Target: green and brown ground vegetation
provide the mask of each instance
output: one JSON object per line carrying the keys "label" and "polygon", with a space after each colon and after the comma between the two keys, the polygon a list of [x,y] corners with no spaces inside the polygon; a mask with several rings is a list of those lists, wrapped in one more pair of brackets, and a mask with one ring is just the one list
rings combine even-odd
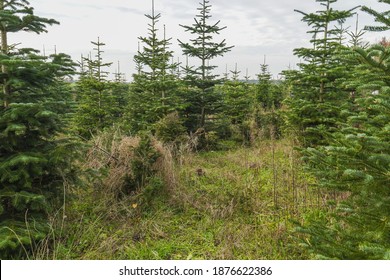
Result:
{"label": "green and brown ground vegetation", "polygon": [[[183,53],[198,60],[198,65],[174,63],[166,28],[159,25],[161,14],[156,13],[153,0],[147,36],[139,36],[140,46],[134,58],[137,68],[131,83],[125,83],[118,69],[112,82],[107,74],[102,41],[92,42],[94,54],[81,59],[77,76],[76,66],[66,54],[41,55],[38,51],[8,43],[8,33],[27,31],[40,34],[57,21],[36,16],[27,0],[0,0],[1,69],[0,74],[1,99],[0,118],[0,258],[6,259],[390,259],[390,195],[389,191],[390,143],[389,129],[390,117],[390,49],[386,37],[380,42],[363,43],[361,37],[363,33],[390,29],[389,12],[378,12],[363,6],[379,25],[351,32],[338,26],[358,11],[357,6],[343,12],[332,8],[338,0],[317,0],[321,9],[314,12],[297,11],[308,25],[312,46],[294,49],[295,54],[303,60],[298,69],[283,71],[283,80],[273,81],[266,62],[260,65],[256,83],[249,83],[247,75],[241,81],[237,63],[231,78],[220,79],[210,61],[232,50],[225,40],[215,41],[213,36],[222,34],[227,27],[219,27],[220,21],[212,22],[210,1],[201,1],[192,25],[181,26],[196,37],[187,42],[179,41]],[[390,0],[379,0],[386,6]]]}

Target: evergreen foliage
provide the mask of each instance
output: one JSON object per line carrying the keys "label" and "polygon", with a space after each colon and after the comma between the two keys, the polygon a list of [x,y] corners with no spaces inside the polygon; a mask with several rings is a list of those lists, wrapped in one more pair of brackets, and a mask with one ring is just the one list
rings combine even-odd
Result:
{"label": "evergreen foliage", "polygon": [[[190,104],[185,113],[189,118],[190,128],[205,128],[206,116],[210,114],[215,114],[220,106],[218,102],[222,98],[212,89],[218,82],[218,76],[211,72],[217,67],[209,64],[212,59],[223,55],[231,50],[234,46],[227,46],[226,39],[216,43],[212,37],[218,34],[227,27],[219,27],[220,20],[213,24],[209,23],[211,16],[211,6],[207,0],[203,0],[197,9],[200,13],[194,17],[195,24],[189,25],[179,25],[184,28],[185,32],[189,32],[196,37],[187,43],[178,40],[184,55],[195,58],[199,61],[200,65],[185,68],[186,76],[186,80],[191,91],[184,97],[188,104]],[[186,100],[187,96],[191,100]]]}
{"label": "evergreen foliage", "polygon": [[132,176],[128,178],[128,193],[135,190],[139,190],[143,188],[148,184],[155,174],[156,172],[154,165],[159,157],[161,156],[158,151],[154,148],[152,144],[152,140],[150,136],[142,133],[139,145],[134,150],[134,158],[131,159],[131,164]]}
{"label": "evergreen foliage", "polygon": [[[232,75],[232,80],[225,81],[223,85],[216,86],[216,91],[221,91],[223,96],[223,110],[220,114],[220,123],[218,131],[219,133],[219,137],[223,139],[227,139],[231,137],[236,140],[240,141],[244,141],[248,140],[248,126],[247,121],[252,109],[250,105],[254,102],[250,86],[246,83],[239,80],[240,71],[238,71],[236,63],[235,69],[230,71]],[[223,121],[228,121],[228,127],[223,125]]]}
{"label": "evergreen foliage", "polygon": [[306,22],[312,29],[307,33],[314,35],[310,42],[314,45],[310,48],[299,48],[294,50],[294,54],[300,58],[305,62],[299,63],[300,71],[291,71],[286,77],[292,81],[292,91],[289,99],[287,103],[290,108],[288,120],[290,124],[295,130],[298,135],[302,136],[302,140],[306,146],[320,144],[324,144],[323,133],[333,131],[337,129],[338,123],[343,121],[339,113],[344,106],[348,107],[349,92],[341,86],[340,79],[348,73],[341,63],[338,54],[341,46],[344,30],[339,27],[347,18],[351,17],[353,13],[353,9],[344,11],[335,10],[333,6],[338,0],[315,0],[324,8],[314,13],[305,13],[301,11],[296,11],[303,15],[302,21]]}
{"label": "evergreen foliage", "polygon": [[131,87],[131,100],[128,111],[127,122],[130,126],[131,132],[136,133],[139,131],[150,129],[153,124],[169,113],[178,110],[180,104],[177,93],[179,83],[175,74],[177,67],[177,63],[171,63],[173,52],[169,50],[171,38],[166,38],[165,25],[163,39],[159,39],[157,25],[161,17],[160,13],[155,14],[154,1],[152,1],[152,13],[145,15],[151,22],[148,25],[148,36],[139,38],[143,46],[133,58],[137,66],[138,73],[133,75],[134,81]]}
{"label": "evergreen foliage", "polygon": [[262,108],[269,110],[273,108],[280,108],[282,102],[283,96],[278,90],[277,84],[273,83],[271,75],[269,71],[269,66],[265,63],[260,65],[262,71],[257,75],[258,79],[258,83],[256,87],[256,91],[255,96],[256,102],[259,103]]}
{"label": "evergreen foliage", "polygon": [[359,30],[359,14],[356,14],[356,19],[355,30],[354,32],[348,31],[346,31],[350,38],[349,42],[351,46],[356,47],[360,47],[364,48],[368,47],[368,43],[366,43],[363,41],[363,37],[366,33],[366,31],[364,30]]}
{"label": "evergreen foliage", "polygon": [[158,121],[154,126],[155,131],[157,139],[158,139],[164,143],[172,145],[176,147],[182,143],[186,138],[186,129],[183,124],[178,113],[174,112],[167,115],[163,118]]}
{"label": "evergreen foliage", "polygon": [[74,116],[74,126],[77,133],[84,138],[88,138],[98,131],[102,130],[111,126],[122,116],[126,103],[126,99],[127,87],[120,82],[112,82],[108,80],[108,76],[109,72],[104,69],[112,64],[103,61],[103,52],[102,48],[106,45],[98,39],[95,43],[92,40],[93,50],[96,52],[94,60],[92,57],[82,58],[83,65],[81,75],[76,84],[78,107]]}
{"label": "evergreen foliage", "polygon": [[269,67],[264,60],[264,63],[260,65],[261,67],[261,72],[257,75],[258,79],[258,83],[255,87],[254,100],[253,104],[252,113],[256,126],[261,129],[263,137],[270,138],[276,137],[277,138],[281,136],[281,118],[279,113],[277,112],[281,107],[284,96],[280,87],[271,79],[271,75],[269,71]]}
{"label": "evergreen foliage", "polygon": [[[365,28],[366,30],[379,32],[380,31],[386,31],[390,29],[389,11],[381,12],[376,11],[366,6],[363,6],[362,9],[365,12],[375,17],[375,22],[376,22],[382,25],[376,26],[366,26]],[[378,0],[378,2],[384,3],[386,4],[390,4],[390,0]]]}
{"label": "evergreen foliage", "polygon": [[390,192],[389,188],[390,152],[390,67],[390,47],[377,44],[366,49],[360,48],[355,48],[355,63],[361,64],[352,81],[358,93],[353,110],[345,112],[348,117],[346,123],[335,133],[327,135],[329,146],[308,149],[303,152],[311,170],[319,180],[319,186],[333,192],[341,193],[344,198],[336,204],[336,208],[330,217],[315,218],[299,230],[308,234],[307,244],[309,249],[317,258],[344,259],[390,259]]}
{"label": "evergreen foliage", "polygon": [[48,232],[48,213],[59,210],[64,189],[63,180],[73,173],[72,162],[75,153],[71,142],[59,134],[64,126],[62,120],[64,114],[70,112],[69,103],[70,93],[66,86],[65,78],[70,74],[74,73],[74,66],[68,55],[60,54],[47,57],[40,56],[36,50],[30,49],[20,49],[8,44],[8,36],[10,32],[19,32],[24,31],[38,33],[46,32],[47,25],[57,24],[56,20],[43,18],[34,15],[33,10],[28,1],[2,1],[0,3],[0,15],[1,49],[0,57],[1,73],[0,82],[3,90],[1,94],[2,105],[0,109],[0,240],[0,258],[27,258],[30,251]]}
{"label": "evergreen foliage", "polygon": [[[390,259],[390,44],[385,36],[377,45],[363,42],[365,32],[390,30],[390,11],[376,11],[365,6],[361,9],[375,18],[375,25],[359,30],[359,18],[353,33],[342,26],[357,8],[336,11],[337,0],[315,0],[322,9],[312,13],[297,11],[310,28],[312,46],[293,50],[301,60],[298,70],[284,71],[285,81],[274,81],[265,60],[254,84],[249,83],[248,69],[242,82],[237,65],[221,79],[212,60],[224,55],[232,49],[224,40],[215,40],[226,27],[220,27],[220,21],[211,24],[211,3],[207,0],[201,1],[192,25],[179,25],[193,37],[188,42],[178,41],[186,60],[184,68],[174,61],[165,27],[158,29],[162,14],[156,13],[153,0],[146,36],[140,36],[137,54],[133,58],[136,68],[133,83],[127,84],[118,64],[113,82],[109,80],[108,64],[103,58],[105,44],[98,39],[92,43],[95,56],[81,57],[78,82],[72,83],[76,66],[68,55],[61,53],[47,56],[32,48],[22,48],[8,42],[9,34],[22,32],[43,33],[49,25],[59,24],[56,20],[38,17],[27,0],[0,0],[0,259],[31,258],[39,245],[51,252],[56,245],[49,233],[56,235],[48,218],[63,213],[59,244],[70,251],[62,255],[87,258],[91,256],[175,258],[263,256],[276,248],[280,258],[309,257],[320,259]],[[83,139],[99,134],[85,160],[81,162],[101,175],[102,183],[76,193],[89,202],[76,202],[70,216],[77,216],[87,208],[86,219],[76,226],[76,217],[65,228],[65,198],[76,177],[75,160],[79,159],[76,143],[67,135],[74,131]],[[287,247],[292,238],[288,219],[298,219],[296,232],[305,250]],[[228,149],[258,138],[254,146],[221,153],[214,151],[221,148]],[[129,137],[108,129],[118,123],[135,136]],[[302,161],[296,158],[293,149],[296,134],[300,138]],[[182,222],[191,219],[190,238],[182,238]],[[279,140],[283,126],[294,130],[293,137]],[[92,255],[86,254],[88,243],[100,244]],[[79,241],[74,231],[84,231],[83,222],[89,227]],[[313,176],[295,166],[302,162]],[[213,149],[210,153],[191,153],[198,149]],[[207,238],[199,233],[199,226],[205,226]],[[260,222],[268,224],[266,232],[256,225]],[[90,218],[105,217],[90,226]],[[381,3],[390,5],[390,0],[377,0]],[[264,251],[257,245],[267,242]],[[193,256],[195,243],[201,243]],[[214,252],[202,252],[207,247]],[[62,235],[63,230],[72,236]]]}

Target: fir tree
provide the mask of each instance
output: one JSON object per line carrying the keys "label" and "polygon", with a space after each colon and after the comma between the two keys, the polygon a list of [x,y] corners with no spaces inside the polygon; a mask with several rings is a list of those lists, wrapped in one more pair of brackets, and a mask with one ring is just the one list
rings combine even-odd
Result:
{"label": "fir tree", "polygon": [[116,120],[121,121],[125,115],[126,109],[128,105],[128,100],[129,85],[126,83],[125,74],[120,72],[120,64],[118,60],[117,69],[114,75],[115,75],[114,81],[111,84],[111,91],[113,96],[113,100],[111,112],[112,115],[114,120]]}
{"label": "fir tree", "polygon": [[[390,29],[390,24],[389,11],[381,12],[376,11],[366,6],[363,6],[362,9],[365,12],[375,17],[375,22],[382,24],[378,26],[366,26],[365,29],[371,31],[379,32],[382,31],[386,31]],[[390,0],[379,0],[378,2],[389,4],[390,4]]]}
{"label": "fir tree", "polygon": [[235,68],[234,70],[230,70],[230,72],[232,75],[232,81],[234,82],[238,82],[239,80],[239,76],[241,72],[242,71],[239,71],[237,67],[237,63],[235,64]]}
{"label": "fir tree", "polygon": [[100,40],[99,36],[96,42],[92,41],[90,42],[93,46],[93,50],[95,51],[95,59],[89,58],[84,58],[85,61],[87,66],[90,77],[95,78],[97,81],[102,82],[107,80],[109,72],[105,71],[104,68],[106,67],[110,67],[112,64],[112,62],[103,62],[103,55],[104,51],[102,49],[106,44],[100,41]]}
{"label": "fir tree", "polygon": [[215,113],[219,98],[213,90],[213,87],[220,81],[216,80],[218,76],[211,73],[217,67],[209,64],[212,59],[223,55],[231,50],[234,46],[227,46],[226,39],[216,43],[212,37],[218,34],[227,27],[219,27],[220,20],[213,24],[209,23],[211,16],[211,6],[207,0],[203,0],[197,9],[199,13],[194,19],[195,23],[191,25],[180,25],[185,31],[195,35],[197,38],[191,39],[189,43],[185,43],[179,40],[179,42],[184,54],[199,59],[200,66],[186,68],[190,82],[190,86],[198,89],[196,93],[196,100],[191,100],[191,107],[197,107],[188,109],[191,111],[197,110],[198,121],[196,125],[199,128],[204,128],[206,119],[206,115]]}
{"label": "fir tree", "polygon": [[347,31],[345,32],[349,35],[350,39],[349,43],[354,47],[361,47],[363,48],[368,47],[368,43],[364,43],[363,40],[363,36],[365,35],[366,31],[362,30],[359,30],[359,14],[356,14],[356,18],[355,31],[353,32]]}
{"label": "fir tree", "polygon": [[339,79],[348,73],[341,63],[337,55],[339,51],[343,28],[337,27],[353,14],[353,9],[342,11],[336,10],[332,7],[338,0],[315,0],[324,8],[314,13],[305,13],[301,11],[296,11],[303,15],[302,21],[306,22],[312,29],[307,33],[314,34],[311,43],[314,45],[310,48],[299,48],[294,50],[294,54],[303,60],[299,65],[301,71],[296,71],[290,72],[289,76],[292,80],[292,93],[288,102],[290,108],[289,121],[307,145],[321,144],[324,140],[322,136],[324,132],[336,129],[339,122],[342,122],[339,114],[343,105],[348,106],[349,91],[343,89],[340,85]]}
{"label": "fir tree", "polygon": [[270,110],[273,108],[280,108],[282,99],[282,96],[278,90],[276,85],[273,83],[271,74],[269,71],[269,67],[264,58],[264,63],[260,65],[261,71],[257,76],[258,78],[258,83],[256,87],[256,95],[255,97],[256,101],[263,109]]}
{"label": "fir tree", "polygon": [[219,118],[219,121],[223,124],[227,119],[229,122],[229,129],[225,129],[224,125],[220,125],[218,130],[221,138],[226,138],[232,136],[236,140],[243,141],[247,140],[247,127],[246,122],[251,111],[251,101],[250,91],[246,83],[239,81],[239,76],[240,72],[237,67],[237,63],[236,62],[234,70],[229,70],[232,75],[232,80],[225,81],[223,85],[217,85],[215,91],[221,91],[223,96],[223,109]]}
{"label": "fir tree", "polygon": [[113,92],[112,84],[108,79],[109,72],[104,68],[111,66],[111,62],[108,63],[103,61],[103,52],[102,47],[106,45],[98,39],[96,42],[92,41],[91,43],[95,52],[95,58],[82,58],[83,62],[84,71],[77,82],[77,93],[78,107],[74,117],[75,129],[80,136],[88,138],[96,132],[112,125],[115,121],[114,114],[115,106],[115,92]]}
{"label": "fir tree", "polygon": [[0,81],[3,91],[1,95],[2,103],[0,110],[0,240],[0,258],[18,258],[27,257],[30,251],[38,241],[45,237],[48,232],[48,213],[58,211],[63,193],[63,180],[73,172],[71,163],[74,156],[69,141],[57,135],[62,131],[63,124],[61,115],[67,111],[66,98],[60,95],[69,93],[61,91],[65,77],[75,71],[69,56],[58,54],[47,57],[40,56],[38,51],[31,49],[19,49],[7,41],[9,33],[26,31],[39,34],[46,31],[47,25],[57,24],[57,21],[36,16],[28,1],[18,0],[5,1],[0,0],[0,17],[1,51],[0,55],[1,73]]}
{"label": "fir tree", "polygon": [[139,47],[138,53],[133,57],[137,68],[137,73],[133,75],[134,81],[131,87],[131,93],[127,121],[130,125],[132,131],[137,132],[141,130],[149,129],[161,118],[167,114],[178,109],[179,103],[177,96],[178,81],[174,72],[178,66],[176,63],[171,63],[173,56],[173,52],[169,50],[171,38],[166,38],[166,34],[165,25],[163,28],[163,38],[159,39],[157,25],[161,17],[160,13],[155,14],[154,1],[152,0],[152,10],[151,14],[144,15],[151,21],[148,25],[148,36],[138,38],[143,45],[141,50]]}
{"label": "fir tree", "polygon": [[[348,114],[347,122],[335,133],[326,135],[330,145],[325,147],[311,148],[304,151],[305,158],[311,171],[317,176],[319,186],[331,192],[341,193],[344,199],[335,202],[337,206],[330,217],[316,218],[309,221],[299,231],[307,234],[306,245],[317,258],[338,259],[390,259],[390,192],[389,188],[390,150],[390,48],[379,44],[365,49],[359,47],[354,49],[356,53],[354,62],[360,65],[353,82],[359,97],[355,101],[355,106]],[[389,20],[389,11],[382,13]],[[371,13],[375,16],[380,13]]]}
{"label": "fir tree", "polygon": [[280,137],[280,124],[281,120],[279,115],[277,111],[281,106],[283,98],[282,92],[279,86],[272,81],[272,77],[269,71],[269,66],[266,62],[266,58],[264,58],[264,63],[260,65],[261,71],[257,76],[258,80],[257,86],[255,84],[254,101],[252,107],[252,114],[257,127],[261,129],[263,136],[268,137]]}
{"label": "fir tree", "polygon": [[[8,37],[10,33],[14,33],[22,31],[33,32],[39,34],[46,31],[45,27],[48,25],[58,24],[58,22],[53,19],[47,19],[36,16],[33,12],[33,8],[29,6],[29,2],[25,0],[0,0],[0,9],[2,20],[0,28],[1,38],[1,53],[6,56],[9,52]],[[8,74],[8,68],[6,64],[2,64],[3,82],[3,100],[5,108],[9,107],[11,95]]]}

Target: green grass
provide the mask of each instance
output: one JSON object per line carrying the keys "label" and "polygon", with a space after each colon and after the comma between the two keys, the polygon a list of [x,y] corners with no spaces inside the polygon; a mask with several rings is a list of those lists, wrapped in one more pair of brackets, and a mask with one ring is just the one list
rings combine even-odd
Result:
{"label": "green grass", "polygon": [[[175,175],[178,182],[174,187],[163,187],[146,200],[141,193],[116,201],[108,200],[103,191],[95,191],[91,196],[91,190],[78,191],[77,198],[68,206],[69,216],[64,229],[65,234],[57,243],[55,258],[62,259],[235,259],[305,259],[310,258],[301,247],[293,232],[294,228],[292,221],[301,221],[307,215],[323,206],[324,196],[310,186],[314,180],[303,171],[289,141],[281,140],[276,142],[264,141],[255,147],[249,148],[239,148],[230,151],[212,152],[185,155],[181,161],[183,165],[175,166]],[[201,169],[205,173],[199,177],[196,169]]]}

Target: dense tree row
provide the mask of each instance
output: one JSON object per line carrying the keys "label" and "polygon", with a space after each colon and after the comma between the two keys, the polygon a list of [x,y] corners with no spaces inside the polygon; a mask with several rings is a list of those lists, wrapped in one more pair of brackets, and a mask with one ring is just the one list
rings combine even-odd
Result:
{"label": "dense tree row", "polygon": [[[298,70],[283,71],[284,80],[273,81],[266,62],[260,65],[256,83],[249,83],[248,78],[241,79],[237,64],[231,71],[232,79],[221,78],[214,73],[213,59],[224,55],[232,49],[224,40],[216,42],[214,37],[224,31],[219,21],[212,22],[210,1],[202,0],[192,25],[180,25],[193,36],[188,42],[178,40],[182,53],[198,63],[194,65],[175,63],[171,49],[172,39],[166,36],[166,27],[160,25],[161,14],[155,12],[153,0],[146,36],[139,36],[139,49],[134,58],[136,69],[132,82],[128,84],[122,78],[119,67],[114,81],[109,80],[106,68],[113,63],[104,61],[104,44],[99,38],[92,42],[92,54],[81,58],[78,73],[70,57],[64,54],[45,56],[32,49],[21,49],[7,41],[10,32],[45,32],[48,25],[59,24],[55,20],[37,17],[27,0],[0,0],[1,65],[0,152],[0,258],[21,258],[49,233],[48,215],[61,209],[66,185],[75,179],[76,143],[85,141],[104,130],[111,130],[114,125],[130,135],[141,135],[144,143],[150,143],[149,134],[179,150],[181,143],[196,137],[196,150],[223,148],[229,143],[250,144],[257,138],[295,137],[300,140],[300,149],[309,171],[315,175],[319,186],[342,197],[326,215],[315,216],[298,227],[298,232],[305,235],[306,245],[315,257],[343,259],[388,259],[390,250],[389,136],[390,48],[387,41],[372,45],[361,42],[365,31],[382,31],[390,29],[389,12],[378,12],[363,6],[363,11],[372,15],[382,25],[352,32],[343,28],[342,24],[357,13],[358,7],[342,11],[334,9],[335,0],[316,0],[323,9],[313,13],[299,12],[310,29],[312,47],[294,49],[294,53],[302,60]],[[385,4],[390,4],[390,0],[378,0]]]}
{"label": "dense tree row", "polygon": [[[291,73],[293,92],[289,102],[291,118],[295,123],[308,148],[302,150],[308,169],[315,174],[318,180],[318,186],[332,193],[336,198],[338,194],[344,199],[335,201],[334,209],[331,214],[315,216],[298,230],[308,235],[306,245],[316,258],[345,259],[389,259],[390,245],[390,183],[389,179],[390,157],[390,114],[389,100],[390,48],[384,44],[366,45],[358,44],[352,39],[352,46],[344,45],[339,29],[328,28],[334,20],[341,22],[352,15],[351,11],[338,11],[332,8],[336,0],[316,0],[325,7],[323,11],[312,14],[304,14],[303,20],[315,28],[313,43],[313,49],[296,49],[296,53],[307,60],[298,73]],[[380,13],[363,6],[363,10],[375,16],[375,21],[384,24],[379,27],[368,27],[365,29],[380,31],[390,29],[389,11]],[[390,5],[389,0],[379,1]]]}

